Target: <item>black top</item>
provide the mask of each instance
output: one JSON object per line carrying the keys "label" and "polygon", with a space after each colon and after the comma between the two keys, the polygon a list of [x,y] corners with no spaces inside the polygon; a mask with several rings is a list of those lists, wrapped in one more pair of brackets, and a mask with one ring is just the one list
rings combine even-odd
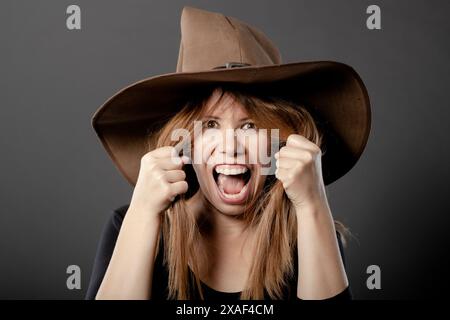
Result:
{"label": "black top", "polygon": [[[114,210],[112,216],[104,227],[98,247],[94,263],[92,274],[86,296],[86,299],[95,299],[96,295],[104,276],[113,252],[118,235],[125,215],[129,205],[124,205]],[[161,244],[159,248],[155,262],[152,284],[152,300],[167,300],[168,294],[168,272],[167,268],[163,263],[163,245],[162,236],[160,238]],[[214,290],[202,282],[201,283],[205,300],[239,300],[240,292],[229,293]],[[298,270],[297,251],[295,251],[294,266],[294,276],[288,281],[288,285],[284,290],[283,300],[299,300],[297,297],[297,280]],[[348,300],[352,298],[351,292],[349,286],[343,292],[327,300]],[[342,242],[339,235],[337,237],[341,255],[345,265]],[[194,299],[198,298],[197,292],[193,292]],[[266,294],[266,300],[270,298]]]}

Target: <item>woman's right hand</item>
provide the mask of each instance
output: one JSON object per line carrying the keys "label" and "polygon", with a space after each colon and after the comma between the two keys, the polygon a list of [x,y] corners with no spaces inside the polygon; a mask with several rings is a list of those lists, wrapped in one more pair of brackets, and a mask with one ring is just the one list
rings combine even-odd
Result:
{"label": "woman's right hand", "polygon": [[186,157],[180,158],[173,147],[166,146],[149,152],[141,158],[141,166],[130,204],[122,224],[114,246],[114,250],[101,284],[96,295],[96,299],[151,299],[151,291],[155,258],[157,254],[156,249],[161,226],[160,214],[169,206],[174,197],[187,191],[188,187],[182,167],[189,159]]}
{"label": "woman's right hand", "polygon": [[131,200],[130,207],[140,212],[151,215],[156,218],[162,212],[167,209],[176,196],[185,193],[188,189],[188,185],[185,180],[186,176],[185,172],[182,170],[182,166],[190,159],[185,156],[179,157],[174,147],[170,146],[166,146],[150,151],[141,158],[141,165],[136,185]]}

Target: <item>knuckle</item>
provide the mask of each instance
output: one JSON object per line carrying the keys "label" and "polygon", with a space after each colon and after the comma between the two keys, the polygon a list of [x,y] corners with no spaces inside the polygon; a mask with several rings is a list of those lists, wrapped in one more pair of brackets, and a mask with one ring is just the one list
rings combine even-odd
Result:
{"label": "knuckle", "polygon": [[294,134],[289,135],[288,140],[287,138],[287,143],[291,143],[296,141],[300,141],[302,138],[302,136],[298,134],[292,133]]}
{"label": "knuckle", "polygon": [[169,156],[171,157],[175,157],[177,155],[176,148],[173,146],[168,146]]}
{"label": "knuckle", "polygon": [[165,181],[166,179],[166,173],[163,171],[159,170],[153,173],[152,174],[153,177],[156,177],[154,178],[160,182],[160,183]]}
{"label": "knuckle", "polygon": [[314,154],[317,155],[321,154],[321,148],[317,145],[313,143],[313,147],[312,149]]}
{"label": "knuckle", "polygon": [[162,175],[162,172],[156,173],[158,168],[157,163],[154,161],[149,161],[145,163],[145,167],[147,171],[155,173],[153,174],[158,177]]}
{"label": "knuckle", "polygon": [[290,134],[287,139],[286,142],[288,144],[292,143],[296,138],[296,135],[294,134]]}
{"label": "knuckle", "polygon": [[152,156],[151,152],[144,154],[141,158],[141,163],[143,163],[144,164],[149,162],[153,160],[153,156]]}
{"label": "knuckle", "polygon": [[181,165],[182,165],[181,159],[178,157],[174,155],[171,155],[168,159],[172,164],[180,166]]}
{"label": "knuckle", "polygon": [[285,180],[284,179],[283,175],[279,172],[277,172],[276,175],[277,179],[283,181],[281,180]]}
{"label": "knuckle", "polygon": [[314,156],[315,156],[313,152],[306,152],[305,155],[305,161],[308,162],[312,162],[314,160]]}

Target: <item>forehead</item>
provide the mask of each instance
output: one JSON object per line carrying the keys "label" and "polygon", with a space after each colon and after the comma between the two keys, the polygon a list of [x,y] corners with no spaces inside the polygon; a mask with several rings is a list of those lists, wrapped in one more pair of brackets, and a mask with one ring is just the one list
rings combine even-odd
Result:
{"label": "forehead", "polygon": [[212,116],[222,118],[226,118],[233,117],[240,118],[248,116],[248,114],[244,106],[238,101],[230,94],[226,93],[223,96],[219,91],[214,91],[210,98],[207,101],[205,107],[204,116]]}

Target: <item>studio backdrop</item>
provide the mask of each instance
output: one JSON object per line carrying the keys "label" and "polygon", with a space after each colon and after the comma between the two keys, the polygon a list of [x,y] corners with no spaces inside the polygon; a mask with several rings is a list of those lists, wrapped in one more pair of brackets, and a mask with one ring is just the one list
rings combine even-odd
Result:
{"label": "studio backdrop", "polygon": [[449,62],[450,2],[443,0],[387,1],[335,0],[269,1],[149,1],[143,0],[121,1],[46,1],[5,0],[0,3],[0,93],[0,165],[0,299],[83,299],[86,294],[101,233],[113,210],[130,202],[133,189],[108,157],[91,124],[92,115],[114,92],[141,79],[175,71],[180,43],[180,13],[186,5],[235,17],[261,29],[279,48],[284,63],[303,61],[337,61],[352,66],[364,82],[371,100],[371,129],[364,152],[350,172],[327,187],[327,195],[334,218],[342,222],[351,232],[345,251],[347,276],[355,299],[412,299],[448,296],[450,210],[447,184],[450,160],[448,124],[449,116],[450,66]]}

